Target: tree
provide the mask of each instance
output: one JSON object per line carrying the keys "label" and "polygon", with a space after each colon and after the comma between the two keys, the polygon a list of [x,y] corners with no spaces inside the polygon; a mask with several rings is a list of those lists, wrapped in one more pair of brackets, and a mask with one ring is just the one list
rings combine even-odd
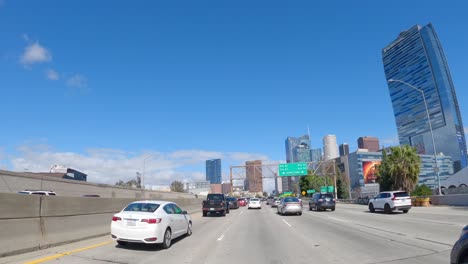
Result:
{"label": "tree", "polygon": [[126,187],[141,188],[141,177],[139,172],[137,172],[135,178],[126,182],[123,181],[119,179],[119,181],[115,183],[115,185],[120,186]]}
{"label": "tree", "polygon": [[424,185],[417,185],[411,194],[413,196],[429,196],[433,194],[433,192],[431,188],[423,184]]}
{"label": "tree", "polygon": [[184,188],[184,184],[181,182],[176,180],[172,182],[170,186],[170,190],[173,192],[185,192]]}
{"label": "tree", "polygon": [[382,162],[380,166],[378,166],[377,170],[379,177],[379,181],[382,190],[388,189],[391,190],[403,190],[408,192],[412,192],[417,183],[420,171],[421,161],[420,157],[419,157],[415,148],[408,145],[402,145],[404,146],[392,147],[390,149],[391,153],[387,154],[384,150]]}

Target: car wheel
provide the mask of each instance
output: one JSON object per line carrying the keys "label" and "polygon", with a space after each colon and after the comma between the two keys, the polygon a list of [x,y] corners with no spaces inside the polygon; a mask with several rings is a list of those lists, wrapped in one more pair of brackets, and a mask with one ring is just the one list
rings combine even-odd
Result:
{"label": "car wheel", "polygon": [[390,204],[385,204],[384,209],[384,213],[389,214],[391,213],[391,209],[389,205]]}
{"label": "car wheel", "polygon": [[403,213],[408,213],[409,210],[403,210]]}
{"label": "car wheel", "polygon": [[309,211],[312,211],[312,208],[309,204]]}
{"label": "car wheel", "polygon": [[203,217],[206,217],[207,216],[207,212],[203,212]]}
{"label": "car wheel", "polygon": [[171,231],[169,228],[165,230],[162,246],[165,250],[166,249],[170,248],[171,244]]}
{"label": "car wheel", "polygon": [[191,236],[192,234],[192,222],[189,222],[187,227],[187,231],[186,236]]}
{"label": "car wheel", "polygon": [[331,211],[335,211],[335,207],[334,206],[331,210]]}
{"label": "car wheel", "polygon": [[127,242],[123,241],[117,241],[117,244],[120,246],[126,246],[129,244]]}
{"label": "car wheel", "polygon": [[372,203],[370,203],[369,206],[369,211],[373,213],[375,212],[375,209]]}
{"label": "car wheel", "polygon": [[318,212],[319,210],[317,205],[315,205],[315,211]]}
{"label": "car wheel", "polygon": [[464,264],[468,263],[468,252],[465,252],[460,258],[458,263],[463,264]]}
{"label": "car wheel", "polygon": [[298,213],[299,216],[303,215],[302,214],[302,212]]}

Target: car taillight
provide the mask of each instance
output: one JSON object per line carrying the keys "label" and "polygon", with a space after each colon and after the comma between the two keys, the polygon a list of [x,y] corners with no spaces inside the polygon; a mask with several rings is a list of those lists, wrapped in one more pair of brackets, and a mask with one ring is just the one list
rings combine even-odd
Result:
{"label": "car taillight", "polygon": [[394,196],[390,199],[393,201],[395,201],[397,197],[395,196]]}
{"label": "car taillight", "polygon": [[112,221],[120,221],[123,220],[119,217],[113,216],[112,219]]}
{"label": "car taillight", "polygon": [[323,202],[323,199],[318,199],[318,202]]}
{"label": "car taillight", "polygon": [[149,224],[152,224],[161,223],[162,219],[160,218],[156,218],[154,219],[142,219],[141,222],[145,222]]}

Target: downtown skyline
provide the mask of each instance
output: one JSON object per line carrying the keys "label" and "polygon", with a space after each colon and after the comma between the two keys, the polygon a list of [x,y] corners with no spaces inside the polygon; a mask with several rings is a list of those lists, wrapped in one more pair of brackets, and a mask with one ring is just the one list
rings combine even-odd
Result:
{"label": "downtown skyline", "polygon": [[[380,53],[400,32],[418,24],[433,23],[444,48],[459,101],[462,120],[468,116],[468,80],[463,71],[466,67],[468,38],[462,25],[468,23],[462,11],[467,7],[465,3],[455,3],[442,11],[426,1],[409,2],[407,10],[389,7],[389,14],[380,12],[383,4],[369,3],[360,5],[322,3],[315,5],[304,2],[286,5],[277,2],[251,3],[211,3],[197,6],[188,2],[181,9],[170,3],[135,4],[129,10],[124,2],[116,1],[105,20],[99,18],[105,7],[87,0],[81,4],[46,1],[40,4],[6,0],[0,7],[0,24],[8,26],[8,30],[1,30],[0,57],[1,87],[5,87],[4,102],[0,109],[1,117],[7,129],[3,131],[0,143],[0,169],[44,171],[56,163],[87,172],[90,181],[110,183],[134,177],[136,171],[142,171],[143,158],[152,154],[146,165],[147,183],[152,184],[168,183],[173,179],[204,180],[205,160],[219,158],[223,160],[223,181],[230,165],[240,165],[249,160],[285,161],[283,138],[292,135],[305,135],[310,125],[310,147],[323,149],[322,138],[329,133],[337,136],[337,144],[348,143],[350,152],[357,150],[357,138],[364,136],[378,137],[382,146],[398,145],[397,132]],[[90,21],[86,21],[75,14],[76,10],[89,12]],[[357,12],[347,14],[348,8],[357,8]]]}

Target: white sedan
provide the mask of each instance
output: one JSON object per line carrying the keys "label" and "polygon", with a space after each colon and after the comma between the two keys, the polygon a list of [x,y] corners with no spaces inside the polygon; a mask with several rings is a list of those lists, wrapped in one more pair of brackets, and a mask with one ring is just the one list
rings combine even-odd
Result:
{"label": "white sedan", "polygon": [[112,219],[111,228],[111,236],[119,245],[123,246],[129,243],[161,244],[164,249],[170,248],[172,239],[183,235],[190,236],[192,233],[192,218],[176,204],[172,202],[162,201],[137,201],[129,204],[119,213],[115,214]]}
{"label": "white sedan", "polygon": [[248,209],[255,208],[261,209],[261,204],[260,199],[256,198],[251,198],[248,203]]}

